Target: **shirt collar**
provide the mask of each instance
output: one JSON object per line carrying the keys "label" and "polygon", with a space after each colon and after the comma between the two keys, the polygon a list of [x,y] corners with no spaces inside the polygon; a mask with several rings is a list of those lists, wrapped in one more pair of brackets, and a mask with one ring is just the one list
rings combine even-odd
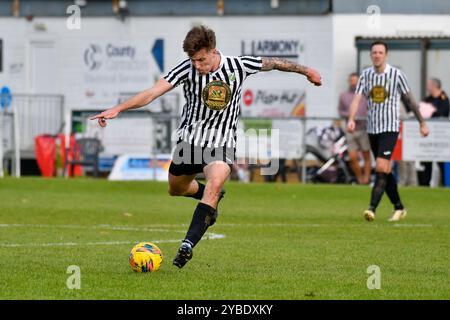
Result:
{"label": "shirt collar", "polygon": [[[390,72],[388,71],[390,71],[392,67],[391,67],[387,62],[383,73],[386,74]],[[373,72],[377,74],[377,73],[374,66],[372,66],[372,68]]]}
{"label": "shirt collar", "polygon": [[212,74],[213,74],[220,70],[223,66],[225,62],[225,58],[223,54],[222,55],[221,51],[217,50],[217,52],[218,52],[220,56],[220,61],[219,66],[215,71],[209,72]]}

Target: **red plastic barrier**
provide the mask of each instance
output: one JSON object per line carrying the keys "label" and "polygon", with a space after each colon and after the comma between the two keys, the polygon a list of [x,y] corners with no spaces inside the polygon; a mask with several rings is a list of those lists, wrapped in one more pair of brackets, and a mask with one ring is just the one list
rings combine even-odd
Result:
{"label": "red plastic barrier", "polygon": [[66,159],[66,154],[65,139],[65,135],[63,134],[59,134],[58,136],[59,142],[60,140],[59,146],[59,150],[61,162],[61,166],[64,168],[65,167]]}
{"label": "red plastic barrier", "polygon": [[392,160],[397,161],[401,161],[402,159],[402,147],[403,139],[402,141],[403,129],[403,122],[401,122],[400,125],[400,130],[397,142],[393,151],[392,158]]}
{"label": "red plastic barrier", "polygon": [[[80,158],[75,149],[75,136],[71,134],[70,141],[70,146],[68,152],[65,147],[65,135],[59,134],[57,137],[49,135],[39,135],[35,137],[35,153],[38,166],[43,177],[51,177],[55,176],[55,168],[56,152],[60,153],[61,165],[63,169],[67,159],[72,160]],[[70,176],[82,176],[83,174],[82,166],[78,165],[67,167],[69,177]],[[56,150],[56,140],[59,139],[59,150]]]}
{"label": "red plastic barrier", "polygon": [[[65,141],[65,135],[61,134],[60,136],[59,134],[60,144],[60,149],[61,161],[64,168],[67,158],[70,162],[70,160],[79,160],[79,155],[75,150],[75,136],[73,133],[70,137],[70,141],[68,153],[67,152],[65,146],[66,146]],[[82,166],[78,165],[73,165],[75,166],[68,166],[67,171],[68,169],[68,176],[82,176],[83,174]],[[73,171],[72,173],[72,169],[73,167]]]}
{"label": "red plastic barrier", "polygon": [[47,135],[39,135],[35,137],[35,153],[37,161],[38,166],[41,172],[44,177],[54,177],[55,167],[56,143],[55,137]]}

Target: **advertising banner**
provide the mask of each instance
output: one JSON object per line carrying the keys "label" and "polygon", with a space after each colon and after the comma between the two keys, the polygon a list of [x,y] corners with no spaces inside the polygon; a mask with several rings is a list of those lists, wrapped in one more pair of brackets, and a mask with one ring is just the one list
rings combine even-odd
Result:
{"label": "advertising banner", "polygon": [[138,155],[124,154],[115,161],[113,168],[108,178],[110,180],[145,180],[168,181],[168,172],[171,160],[171,154],[159,154],[155,157],[147,155]]}
{"label": "advertising banner", "polygon": [[403,146],[402,150],[403,160],[408,161],[450,161],[450,121],[429,121],[427,122],[430,132],[429,136],[425,138],[421,137],[419,130],[419,124],[415,121],[405,121],[403,124]]}

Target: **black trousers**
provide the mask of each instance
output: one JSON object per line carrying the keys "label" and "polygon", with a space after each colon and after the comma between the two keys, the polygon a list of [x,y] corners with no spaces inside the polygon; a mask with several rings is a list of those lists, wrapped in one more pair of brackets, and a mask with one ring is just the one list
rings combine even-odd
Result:
{"label": "black trousers", "polygon": [[[421,162],[421,166],[423,166],[425,170],[421,171],[418,171],[418,184],[422,186],[429,186],[430,184],[431,179],[432,175],[432,162]],[[444,162],[439,162],[437,163],[440,169],[441,181],[442,185],[444,182]]]}

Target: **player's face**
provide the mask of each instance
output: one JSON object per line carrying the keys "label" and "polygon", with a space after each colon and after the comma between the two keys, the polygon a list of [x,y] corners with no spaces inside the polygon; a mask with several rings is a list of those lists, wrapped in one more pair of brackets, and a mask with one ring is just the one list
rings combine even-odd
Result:
{"label": "player's face", "polygon": [[216,54],[216,49],[212,49],[208,50],[204,49],[201,49],[192,56],[191,59],[192,62],[197,71],[202,74],[207,74],[212,71],[214,65]]}
{"label": "player's face", "polygon": [[386,49],[385,49],[384,45],[376,45],[372,47],[371,54],[370,54],[372,62],[375,67],[380,67],[384,64],[386,63],[387,57]]}

